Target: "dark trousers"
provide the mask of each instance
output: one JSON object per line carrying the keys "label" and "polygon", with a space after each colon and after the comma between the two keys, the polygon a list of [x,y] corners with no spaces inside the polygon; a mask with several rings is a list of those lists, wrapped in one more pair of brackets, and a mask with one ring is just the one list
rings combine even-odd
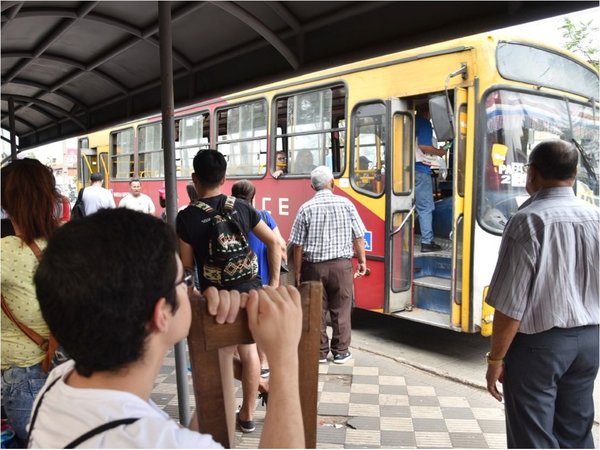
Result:
{"label": "dark trousers", "polygon": [[[302,262],[301,281],[321,281],[323,285],[323,307],[321,325],[320,358],[326,358],[330,349],[334,355],[346,352],[350,346],[351,336],[351,315],[353,291],[353,271],[350,259],[337,259],[318,263]],[[328,341],[326,318],[327,312],[329,310],[333,332],[330,346]]]}
{"label": "dark trousers", "polygon": [[505,378],[503,386],[505,405],[508,448],[593,448],[593,441],[591,431],[594,417],[593,386],[599,364],[599,326],[594,325],[567,329],[555,328],[541,333],[529,335],[518,333],[512,343],[505,359]]}

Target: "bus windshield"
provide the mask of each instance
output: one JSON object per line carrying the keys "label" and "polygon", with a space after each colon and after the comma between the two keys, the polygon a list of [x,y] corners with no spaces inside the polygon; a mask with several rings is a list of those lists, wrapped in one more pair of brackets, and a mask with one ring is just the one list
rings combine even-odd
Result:
{"label": "bus windshield", "polygon": [[575,141],[580,149],[579,168],[575,189],[578,196],[599,205],[598,178],[599,154],[598,137],[599,129],[597,105],[572,103],[565,100],[537,95],[505,90],[499,90],[490,93],[486,100],[486,141],[479,181],[481,192],[478,208],[479,223],[490,232],[501,233],[508,220],[528,196],[525,189],[526,177],[526,170],[524,166],[528,161],[529,153],[539,142],[550,139],[561,139],[569,141]]}

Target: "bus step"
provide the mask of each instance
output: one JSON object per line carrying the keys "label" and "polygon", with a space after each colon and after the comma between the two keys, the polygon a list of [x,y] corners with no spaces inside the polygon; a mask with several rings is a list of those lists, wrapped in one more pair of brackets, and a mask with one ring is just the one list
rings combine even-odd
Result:
{"label": "bus step", "polygon": [[423,277],[414,279],[414,285],[423,287],[427,288],[431,288],[440,290],[449,291],[451,290],[451,281],[450,279],[432,276],[427,276]]}
{"label": "bus step", "polygon": [[442,328],[454,329],[451,324],[451,319],[449,314],[429,310],[415,307],[410,311],[406,310],[398,312],[392,313],[393,316],[406,319],[417,322],[435,326]]}

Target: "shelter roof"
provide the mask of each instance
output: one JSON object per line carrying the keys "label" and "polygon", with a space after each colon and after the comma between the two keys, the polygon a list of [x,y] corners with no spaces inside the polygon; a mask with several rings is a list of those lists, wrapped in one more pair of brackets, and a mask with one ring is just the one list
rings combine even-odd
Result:
{"label": "shelter roof", "polygon": [[[596,6],[594,1],[542,2],[538,1],[392,2],[358,1],[193,1],[171,1],[175,106],[180,106],[244,88],[259,82],[267,82],[343,63],[443,40],[553,16]],[[2,128],[9,129],[8,100],[11,96],[15,104],[16,134],[19,138],[21,150],[155,113],[160,109],[161,70],[159,48],[158,1],[2,1],[1,58],[1,94]]]}

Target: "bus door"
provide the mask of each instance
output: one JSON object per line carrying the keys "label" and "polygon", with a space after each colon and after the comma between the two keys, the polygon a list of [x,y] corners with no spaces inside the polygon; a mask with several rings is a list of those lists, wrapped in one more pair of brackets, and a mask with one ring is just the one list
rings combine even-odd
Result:
{"label": "bus door", "polygon": [[386,247],[385,256],[386,278],[386,290],[385,313],[391,314],[412,309],[413,247],[413,227],[415,206],[413,185],[414,171],[414,117],[406,102],[396,98],[391,98],[387,103],[389,122],[389,138],[387,142],[391,142],[391,151],[386,154],[388,172],[386,187],[388,194],[386,198]]}
{"label": "bus door", "polygon": [[79,161],[79,188],[89,185],[91,172],[101,172],[104,176],[104,187],[107,187],[108,175],[108,146],[105,147],[89,148],[84,147],[79,149],[80,160]]}

